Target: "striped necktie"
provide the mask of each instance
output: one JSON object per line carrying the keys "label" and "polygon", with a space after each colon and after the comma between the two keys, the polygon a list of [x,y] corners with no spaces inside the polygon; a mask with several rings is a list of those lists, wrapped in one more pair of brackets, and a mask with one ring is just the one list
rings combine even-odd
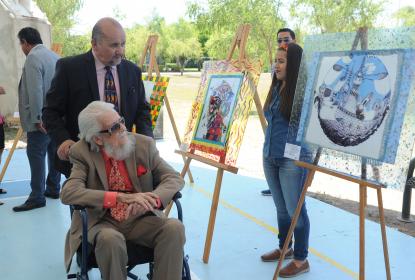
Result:
{"label": "striped necktie", "polygon": [[114,78],[111,70],[111,66],[105,66],[106,73],[105,75],[104,94],[105,102],[111,103],[114,104],[114,107],[117,112],[119,111],[118,106],[118,101],[115,84]]}

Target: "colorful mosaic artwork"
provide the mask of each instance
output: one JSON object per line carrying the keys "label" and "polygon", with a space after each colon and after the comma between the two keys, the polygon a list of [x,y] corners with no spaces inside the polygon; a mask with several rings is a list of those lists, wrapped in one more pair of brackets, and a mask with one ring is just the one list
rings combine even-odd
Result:
{"label": "colorful mosaic artwork", "polygon": [[[143,76],[143,80],[145,84],[146,92],[146,96],[149,96],[149,101],[151,108],[150,115],[151,113],[152,126],[153,130],[155,128],[160,111],[163,104],[170,78],[168,77],[160,77],[154,76],[150,77],[146,76]],[[152,87],[152,91],[148,93],[151,89]]]}
{"label": "colorful mosaic artwork", "polygon": [[[262,67],[262,63],[258,61],[252,63],[247,61],[240,70],[239,66],[239,62],[235,60],[227,61],[209,61],[204,63],[198,93],[192,107],[181,148],[183,150],[193,150],[195,153],[214,160],[219,161],[231,166],[235,166],[237,158],[242,141],[248,118],[253,102],[253,98],[259,79]],[[225,148],[220,148],[204,143],[199,143],[196,141],[192,141],[197,129],[198,118],[205,102],[205,96],[209,83],[209,77],[214,74],[237,74],[238,72],[243,74],[242,82],[232,115],[231,125],[227,129],[228,136],[223,143]]]}

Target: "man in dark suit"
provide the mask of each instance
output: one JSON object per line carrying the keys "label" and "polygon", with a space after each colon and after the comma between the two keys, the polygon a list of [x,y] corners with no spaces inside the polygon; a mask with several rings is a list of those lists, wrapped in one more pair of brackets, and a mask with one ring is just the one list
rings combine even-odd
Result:
{"label": "man in dark suit", "polygon": [[99,100],[113,103],[120,115],[124,117],[126,128],[131,132],[133,125],[137,126],[135,132],[153,137],[149,105],[145,100],[145,95],[141,71],[135,64],[123,59],[125,47],[125,33],[120,23],[111,18],[102,18],[95,25],[92,32],[91,50],[84,54],[60,59],[56,65],[56,72],[46,99],[46,104],[43,110],[43,121],[48,132],[58,145],[56,168],[68,177],[70,173],[69,155],[69,147],[78,140],[79,129],[77,121],[79,113],[92,101]]}

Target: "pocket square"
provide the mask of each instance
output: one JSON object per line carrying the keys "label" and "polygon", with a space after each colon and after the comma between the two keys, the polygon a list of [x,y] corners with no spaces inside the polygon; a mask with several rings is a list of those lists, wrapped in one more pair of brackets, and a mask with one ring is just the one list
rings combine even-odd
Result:
{"label": "pocket square", "polygon": [[137,170],[137,176],[139,177],[147,173],[147,169],[142,165],[138,165]]}

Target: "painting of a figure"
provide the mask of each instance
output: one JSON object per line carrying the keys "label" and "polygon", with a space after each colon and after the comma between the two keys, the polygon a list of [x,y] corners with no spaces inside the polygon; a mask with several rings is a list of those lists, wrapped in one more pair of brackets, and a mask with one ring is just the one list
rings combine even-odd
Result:
{"label": "painting of a figure", "polygon": [[219,74],[211,75],[209,79],[202,110],[200,111],[199,120],[193,141],[211,146],[218,146],[225,147],[226,137],[229,131],[229,127],[231,123],[233,111],[242,82],[243,75],[238,73],[236,74]]}
{"label": "painting of a figure", "polygon": [[307,128],[304,136],[306,142],[379,160],[385,153],[385,142],[388,129],[388,122],[393,114],[393,98],[395,98],[399,55],[394,53],[371,51],[353,51],[343,55],[326,53],[321,55],[313,88],[313,103],[309,115]]}

